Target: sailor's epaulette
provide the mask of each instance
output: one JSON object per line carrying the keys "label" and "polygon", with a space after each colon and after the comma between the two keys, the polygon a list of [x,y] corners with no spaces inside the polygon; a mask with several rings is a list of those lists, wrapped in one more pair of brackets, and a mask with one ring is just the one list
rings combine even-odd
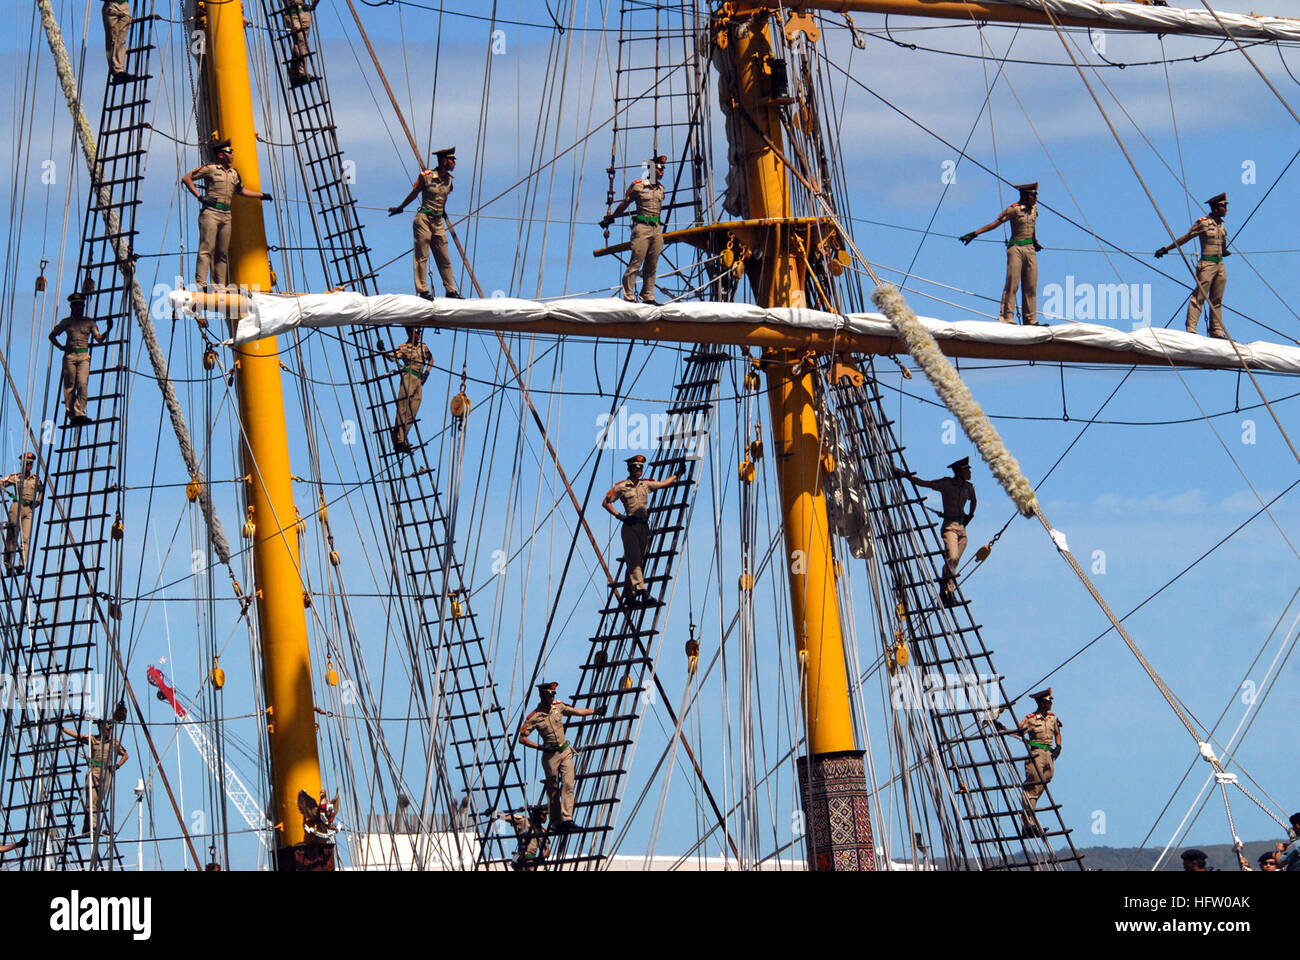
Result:
{"label": "sailor's epaulette", "polygon": [[430,169],[425,169],[427,170],[422,170],[420,176],[424,176],[433,174],[437,171]]}

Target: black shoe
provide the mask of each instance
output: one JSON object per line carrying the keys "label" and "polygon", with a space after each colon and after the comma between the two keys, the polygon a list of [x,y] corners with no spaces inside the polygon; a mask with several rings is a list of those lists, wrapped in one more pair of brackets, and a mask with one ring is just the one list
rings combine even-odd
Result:
{"label": "black shoe", "polygon": [[656,306],[656,307],[660,305],[657,300],[652,298],[648,300],[644,299],[640,301],[643,305]]}
{"label": "black shoe", "polygon": [[318,76],[308,74],[290,79],[290,88],[297,88],[319,80]]}
{"label": "black shoe", "polygon": [[435,298],[431,292],[419,292],[417,291],[416,295],[422,299],[432,302]]}
{"label": "black shoe", "polygon": [[457,291],[447,291],[444,298],[453,299],[459,299],[461,300],[465,299],[464,296]]}
{"label": "black shoe", "polygon": [[567,820],[556,824],[552,831],[557,834],[567,834],[574,831],[576,828],[576,824],[571,820]]}
{"label": "black shoe", "polygon": [[119,84],[127,82],[135,78],[130,74],[124,71],[111,74],[109,82],[112,84]]}

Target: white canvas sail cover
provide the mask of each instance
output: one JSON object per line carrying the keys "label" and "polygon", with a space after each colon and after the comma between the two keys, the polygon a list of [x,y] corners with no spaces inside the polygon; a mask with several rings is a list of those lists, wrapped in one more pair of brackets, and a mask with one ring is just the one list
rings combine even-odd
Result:
{"label": "white canvas sail cover", "polygon": [[[894,340],[896,331],[883,315],[876,313],[839,315],[801,308],[765,308],[743,303],[678,302],[655,307],[625,302],[618,298],[573,298],[543,302],[510,298],[424,300],[412,295],[376,295],[339,292],[301,295],[252,294],[244,296],[245,312],[239,319],[233,342],[239,344],[286,333],[297,327],[332,327],[356,325],[523,330],[541,322],[561,321],[600,337],[602,325],[676,324],[700,326],[731,324],[763,325],[797,334],[801,331],[841,332]],[[1238,355],[1230,343],[1177,330],[1144,327],[1132,332],[1090,323],[1023,326],[976,320],[951,322],[921,316],[920,320],[939,342],[964,341],[994,347],[987,355],[1014,360],[1022,349],[1045,344],[1075,345],[1114,354],[1114,364],[1157,361],[1240,370]],[[1282,373],[1300,373],[1300,348],[1259,341],[1236,346],[1251,368]],[[173,306],[194,314],[194,296],[183,290],[172,293]]]}
{"label": "white canvas sail cover", "polygon": [[1287,18],[1215,11],[1218,17],[1203,8],[1164,7],[1104,0],[997,0],[1005,4],[1046,11],[1056,18],[1075,17],[1097,19],[1114,25],[1116,29],[1140,30],[1156,33],[1204,35],[1223,38],[1225,29],[1237,39],[1293,41],[1300,40],[1300,20]]}

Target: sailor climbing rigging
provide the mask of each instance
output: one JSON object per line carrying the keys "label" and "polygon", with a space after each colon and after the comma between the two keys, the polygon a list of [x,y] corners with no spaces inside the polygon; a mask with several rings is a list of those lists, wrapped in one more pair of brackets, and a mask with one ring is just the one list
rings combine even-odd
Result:
{"label": "sailor climbing rigging", "polygon": [[417,326],[407,326],[408,340],[395,348],[386,355],[402,364],[398,371],[401,381],[396,403],[396,418],[391,432],[394,450],[400,452],[409,452],[411,447],[407,439],[408,431],[416,419],[422,398],[422,386],[426,382],[432,366],[432,354],[428,346],[422,342],[422,329]]}
{"label": "sailor climbing rigging", "polygon": [[1209,337],[1227,340],[1227,333],[1222,324],[1222,303],[1226,282],[1226,268],[1223,261],[1231,253],[1228,249],[1228,237],[1224,221],[1227,213],[1228,201],[1226,193],[1222,193],[1205,202],[1210,208],[1210,215],[1198,218],[1186,234],[1175,240],[1173,244],[1156,249],[1154,256],[1160,258],[1195,237],[1200,237],[1201,251],[1196,270],[1196,288],[1190,299],[1186,319],[1186,332],[1197,334],[1201,311],[1208,298],[1210,308]]}
{"label": "sailor climbing rigging", "polygon": [[[564,833],[573,829],[574,791],[574,749],[566,737],[563,720],[567,716],[603,716],[606,711],[604,704],[594,709],[574,707],[556,700],[557,682],[538,684],[539,704],[527,716],[519,731],[518,738],[520,743],[541,751],[553,833]],[[535,730],[540,731],[542,743],[535,743],[528,735]]]}
{"label": "sailor climbing rigging", "polygon": [[43,500],[42,485],[34,472],[36,453],[28,452],[23,455],[21,471],[10,474],[0,480],[0,490],[9,487],[13,487],[5,531],[5,566],[7,575],[22,574],[26,565],[34,506]]}
{"label": "sailor climbing rigging", "polygon": [[999,321],[1003,323],[1014,323],[1017,287],[1021,292],[1022,322],[1026,325],[1037,325],[1037,271],[1036,252],[1043,249],[1036,236],[1037,202],[1038,183],[1019,185],[1020,199],[1006,208],[995,221],[960,237],[961,243],[968,245],[978,236],[1006,222],[1011,222],[1012,234],[1007,243],[1007,270],[1001,301]]}
{"label": "sailor climbing rigging", "polygon": [[[47,338],[55,347],[63,351],[63,398],[69,422],[76,424],[89,423],[86,413],[88,394],[89,364],[91,340],[102,344],[112,330],[113,320],[108,318],[104,332],[100,332],[94,319],[84,317],[84,294],[75,292],[67,297],[72,316],[59,321],[51,330]],[[60,344],[56,338],[62,333],[66,333],[65,343]]]}
{"label": "sailor climbing rigging", "polygon": [[[896,476],[909,478],[915,485],[941,492],[943,506],[943,524],[941,531],[945,552],[945,572],[941,580],[941,600],[950,607],[956,600],[956,576],[960,560],[967,543],[966,528],[974,518],[977,504],[975,489],[970,482],[971,474],[969,458],[963,458],[949,465],[954,477],[928,481],[919,479],[911,472],[895,471]],[[965,509],[969,501],[969,512]]]}
{"label": "sailor climbing rigging", "polygon": [[1054,776],[1054,761],[1060,756],[1062,748],[1061,721],[1050,711],[1053,704],[1052,689],[1048,688],[1029,695],[1035,702],[1035,711],[1025,715],[1014,730],[1008,730],[998,724],[998,732],[1004,736],[1018,736],[1028,741],[1030,752],[1025,764],[1023,792],[1022,836],[1044,836],[1036,815],[1036,807],[1039,798]]}
{"label": "sailor climbing rigging", "polygon": [[[623,602],[629,606],[643,602],[649,597],[641,565],[649,543],[648,502],[650,493],[671,485],[677,480],[677,474],[661,481],[641,477],[646,460],[645,456],[640,454],[627,458],[628,478],[614,485],[607,493],[602,504],[603,508],[622,523],[622,537],[626,575]],[[621,515],[611,506],[617,500],[622,502],[624,511]]]}

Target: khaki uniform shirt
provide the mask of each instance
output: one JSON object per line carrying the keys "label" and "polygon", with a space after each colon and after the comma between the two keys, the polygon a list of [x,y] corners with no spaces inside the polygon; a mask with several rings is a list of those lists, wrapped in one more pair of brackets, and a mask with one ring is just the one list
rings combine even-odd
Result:
{"label": "khaki uniform shirt", "polygon": [[55,336],[66,332],[65,352],[88,352],[91,336],[99,333],[95,320],[87,318],[77,319],[70,317],[58,322],[50,333]]}
{"label": "khaki uniform shirt", "polygon": [[0,486],[7,487],[12,485],[15,489],[15,496],[27,505],[33,505],[40,502],[42,498],[38,481],[34,474],[29,474],[24,478],[21,473],[12,473],[0,480]]}
{"label": "khaki uniform shirt", "polygon": [[650,490],[649,483],[642,477],[638,480],[625,479],[616,484],[614,488],[616,498],[623,504],[625,514],[630,517],[644,519],[648,517],[648,501]]}
{"label": "khaki uniform shirt", "polygon": [[662,183],[651,184],[648,180],[636,180],[630,187],[628,192],[635,202],[635,215],[658,220],[661,214],[665,193]]}
{"label": "khaki uniform shirt", "polygon": [[566,741],[562,717],[576,715],[577,711],[573,707],[556,700],[551,703],[549,712],[535,710],[530,713],[523,724],[522,731],[525,737],[534,730],[540,731],[544,747],[554,750],[563,746]]}
{"label": "khaki uniform shirt", "polygon": [[91,733],[88,740],[91,765],[96,770],[112,771],[116,766],[119,754],[116,740],[111,737],[101,738]]}
{"label": "khaki uniform shirt", "polygon": [[238,172],[232,167],[224,167],[217,163],[210,163],[200,167],[192,179],[205,181],[205,197],[230,206],[236,192],[243,184]]}
{"label": "khaki uniform shirt", "polygon": [[1026,208],[1017,202],[1012,204],[1004,211],[1004,215],[1008,217],[1012,228],[1011,240],[1030,240],[1035,236],[1038,208],[1036,204],[1031,208]]}
{"label": "khaki uniform shirt", "polygon": [[966,503],[973,498],[974,493],[973,486],[969,481],[960,480],[954,477],[945,477],[930,481],[924,485],[941,493],[944,519],[953,520],[964,523],[965,509]]}
{"label": "khaki uniform shirt", "polygon": [[1045,714],[1033,713],[1027,714],[1021,721],[1020,728],[1031,740],[1038,743],[1047,744],[1047,749],[1052,749],[1055,744],[1055,738],[1062,725],[1058,718],[1053,713],[1049,712]]}
{"label": "khaki uniform shirt", "polygon": [[394,357],[408,370],[413,371],[416,376],[423,376],[427,365],[432,364],[432,353],[425,343],[415,344],[408,341],[397,346],[393,352]]}
{"label": "khaki uniform shirt", "polygon": [[1222,221],[1217,221],[1212,217],[1201,217],[1194,223],[1190,233],[1195,236],[1200,238],[1202,256],[1210,256],[1223,257],[1228,241],[1226,227]]}
{"label": "khaki uniform shirt", "polygon": [[420,189],[421,211],[428,211],[440,216],[445,214],[446,203],[448,194],[453,191],[453,177],[449,174],[441,174],[436,170],[424,170],[416,182],[416,187]]}

